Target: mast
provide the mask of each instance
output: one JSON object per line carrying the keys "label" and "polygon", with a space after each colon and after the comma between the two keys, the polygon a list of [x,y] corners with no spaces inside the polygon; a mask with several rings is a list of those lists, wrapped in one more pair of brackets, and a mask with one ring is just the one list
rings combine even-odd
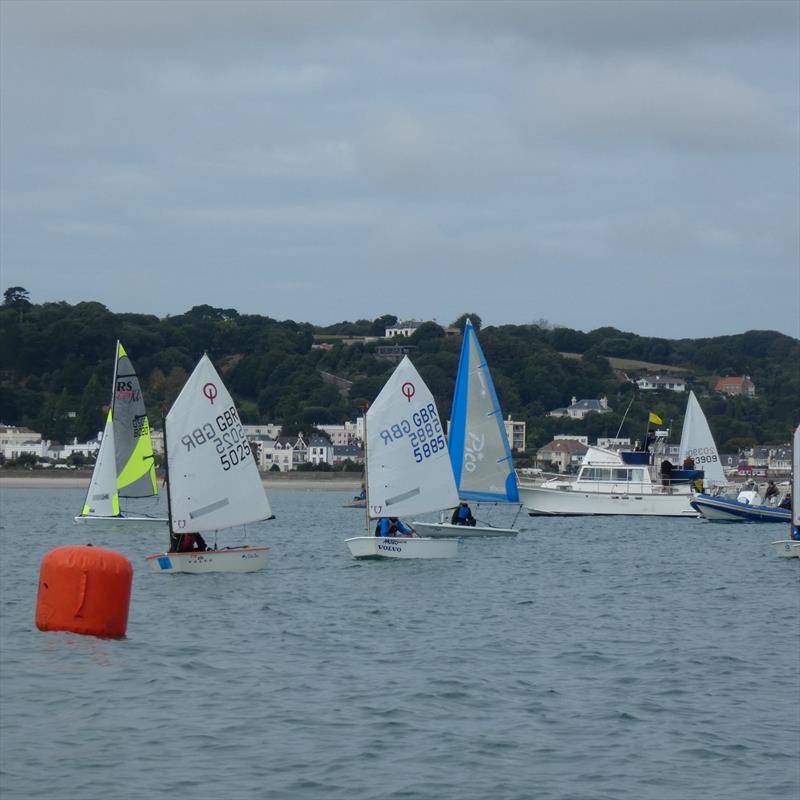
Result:
{"label": "mast", "polygon": [[370,517],[369,510],[370,506],[369,499],[368,461],[367,413],[369,402],[364,405],[364,476],[365,498],[365,508],[366,518],[365,520],[367,536],[370,536]]}
{"label": "mast", "polygon": [[169,468],[167,436],[166,419],[166,415],[162,406],[162,425],[164,445],[164,464],[165,472],[166,494],[168,510],[168,528],[170,540],[170,550],[172,547],[172,540],[175,534],[172,528],[171,493],[171,489],[169,475]]}

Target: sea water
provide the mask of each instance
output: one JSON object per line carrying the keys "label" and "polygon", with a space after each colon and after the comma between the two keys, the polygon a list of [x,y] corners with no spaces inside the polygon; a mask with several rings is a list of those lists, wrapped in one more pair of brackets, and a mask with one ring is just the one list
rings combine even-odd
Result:
{"label": "sea water", "polygon": [[[584,518],[520,518],[518,538],[463,541],[456,560],[356,562],[343,541],[365,531],[364,511],[340,507],[351,493],[289,490],[271,492],[276,519],[220,538],[220,545],[242,542],[271,546],[267,570],[243,575],[171,575],[150,573],[142,557],[165,547],[167,535],[160,526],[128,528],[72,524],[85,492],[72,489],[3,489],[0,580],[0,794],[3,799],[128,800],[160,798],[326,798],[636,800],[786,800],[800,793],[800,606],[798,561],[775,558],[768,543],[786,533],[777,525],[724,525],[689,519]],[[135,566],[127,637],[118,641],[37,630],[34,624],[38,571],[42,557],[55,546],[90,543],[123,552]],[[512,516],[494,511],[494,524],[510,523]]]}

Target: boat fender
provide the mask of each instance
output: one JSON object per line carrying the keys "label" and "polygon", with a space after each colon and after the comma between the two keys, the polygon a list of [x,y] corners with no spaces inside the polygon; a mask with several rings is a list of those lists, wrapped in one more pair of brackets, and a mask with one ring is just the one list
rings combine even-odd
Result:
{"label": "boat fender", "polygon": [[112,638],[124,638],[127,626],[133,571],[132,563],[124,556],[112,550],[87,545],[83,546],[65,546],[54,549],[43,557],[40,567],[35,623],[38,629],[44,631],[69,631],[78,634]]}

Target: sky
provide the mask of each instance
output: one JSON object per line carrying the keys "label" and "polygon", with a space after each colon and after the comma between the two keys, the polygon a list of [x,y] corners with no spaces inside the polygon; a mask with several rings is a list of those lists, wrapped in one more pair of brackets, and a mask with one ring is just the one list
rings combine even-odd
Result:
{"label": "sky", "polygon": [[769,328],[800,338],[800,4],[796,0],[488,2],[262,2],[202,0],[131,2],[0,0],[0,285],[25,287],[34,303],[99,301],[112,311],[175,315],[201,304],[322,325],[389,314],[448,324],[467,311],[481,316],[484,325],[548,322],[587,331],[603,326],[664,338],[697,338]]}

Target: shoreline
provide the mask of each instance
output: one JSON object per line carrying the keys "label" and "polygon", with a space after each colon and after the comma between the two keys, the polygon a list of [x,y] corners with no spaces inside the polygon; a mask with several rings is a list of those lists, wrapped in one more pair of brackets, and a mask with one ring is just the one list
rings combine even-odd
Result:
{"label": "shoreline", "polygon": [[[340,473],[295,473],[278,473],[266,476],[262,475],[262,483],[267,490],[274,489],[348,491],[357,492],[363,480],[360,474],[352,473],[348,475]],[[37,470],[33,471],[0,473],[0,489],[9,488],[80,488],[87,489],[91,478],[91,472],[86,471],[79,474],[57,475]]]}

